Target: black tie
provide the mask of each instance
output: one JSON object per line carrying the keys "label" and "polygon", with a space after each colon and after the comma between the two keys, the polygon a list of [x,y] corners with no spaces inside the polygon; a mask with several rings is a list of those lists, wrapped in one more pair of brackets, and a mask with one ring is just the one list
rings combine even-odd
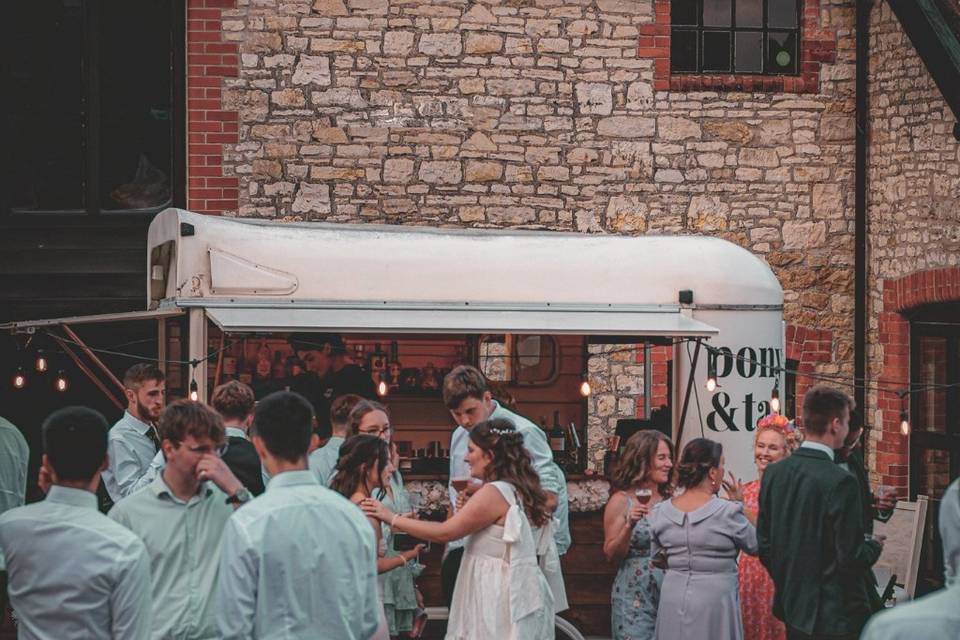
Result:
{"label": "black tie", "polygon": [[160,450],[160,440],[157,433],[155,426],[150,425],[147,433],[147,437],[151,440],[154,445],[155,449],[155,453]]}

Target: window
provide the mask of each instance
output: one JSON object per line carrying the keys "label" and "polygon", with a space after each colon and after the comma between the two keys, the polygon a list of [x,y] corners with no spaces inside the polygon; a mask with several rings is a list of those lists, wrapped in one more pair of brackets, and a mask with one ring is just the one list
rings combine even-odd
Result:
{"label": "window", "polygon": [[1,113],[5,121],[6,160],[0,195],[0,214],[49,212],[97,214],[103,212],[154,211],[182,200],[182,137],[184,1],[156,0],[32,0],[4,3],[0,11],[0,36],[4,39],[0,78],[7,90]]}
{"label": "window", "polygon": [[800,0],[671,0],[671,71],[676,74],[690,73],[695,74],[728,73],[774,75],[795,75],[799,73],[798,59],[800,36]]}

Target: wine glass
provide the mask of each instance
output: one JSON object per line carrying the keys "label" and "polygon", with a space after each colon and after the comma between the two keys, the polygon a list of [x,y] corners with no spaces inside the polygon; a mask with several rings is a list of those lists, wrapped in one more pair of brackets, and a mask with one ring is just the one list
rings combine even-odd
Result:
{"label": "wine glass", "polygon": [[635,491],[635,495],[639,503],[645,505],[649,503],[652,497],[652,493],[651,489],[647,488],[640,488]]}

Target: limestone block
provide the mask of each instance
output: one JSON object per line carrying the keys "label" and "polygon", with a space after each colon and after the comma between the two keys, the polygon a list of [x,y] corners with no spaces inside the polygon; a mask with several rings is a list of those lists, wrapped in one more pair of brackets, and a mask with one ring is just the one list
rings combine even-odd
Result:
{"label": "limestone block", "polygon": [[311,95],[311,100],[314,105],[319,106],[327,106],[348,107],[358,109],[368,106],[367,101],[363,99],[359,89],[343,88],[337,88],[324,91],[314,91]]}
{"label": "limestone block", "polygon": [[743,145],[749,143],[753,138],[753,134],[750,128],[746,125],[742,123],[734,121],[717,120],[704,122],[702,127],[706,140],[717,139]]}
{"label": "limestone block", "polygon": [[365,48],[363,41],[359,40],[354,40],[323,38],[312,38],[310,42],[310,51],[316,53],[359,53],[364,52]]}
{"label": "limestone block", "polygon": [[784,144],[791,139],[791,125],[790,120],[786,118],[780,119],[764,120],[756,129],[756,139],[761,146],[771,146]]}
{"label": "limestone block", "polygon": [[536,89],[536,85],[533,80],[525,79],[488,79],[486,83],[487,90],[490,95],[499,96],[526,96],[533,95]]}
{"label": "limestone block", "polygon": [[385,161],[383,171],[383,182],[397,184],[406,183],[410,181],[414,174],[414,160],[406,158],[390,158]]}
{"label": "limestone block", "polygon": [[722,231],[727,229],[730,210],[729,205],[716,196],[700,195],[693,195],[687,211],[687,227],[692,230],[699,231]]}
{"label": "limestone block", "polygon": [[820,219],[827,218],[839,218],[843,216],[845,210],[843,194],[840,185],[833,183],[819,183],[813,185],[812,194],[812,199],[813,213],[815,217]]}
{"label": "limestone block", "polygon": [[463,16],[461,21],[465,23],[495,24],[497,20],[496,16],[482,4],[476,3]]}
{"label": "limestone block", "polygon": [[646,82],[632,82],[628,87],[626,99],[626,108],[629,110],[646,110],[652,108],[654,103],[653,90],[652,86]]}
{"label": "limestone block", "polygon": [[482,182],[499,181],[503,175],[503,166],[497,162],[468,160],[466,163],[465,174],[465,180],[468,182]]}
{"label": "limestone block", "polygon": [[600,26],[598,22],[593,20],[575,20],[569,24],[566,30],[568,35],[575,36],[584,36],[593,34],[599,31]]}
{"label": "limestone block", "polygon": [[775,149],[755,148],[742,148],[738,157],[740,166],[770,168],[777,167],[780,163],[779,158]]}
{"label": "limestone block", "polygon": [[622,13],[640,15],[643,13],[637,9],[644,3],[637,3],[636,0],[597,0],[597,6],[601,12],[610,13]]}
{"label": "limestone block", "polygon": [[414,32],[406,31],[392,31],[385,32],[383,46],[383,54],[387,56],[405,56],[412,50],[414,42],[415,36]]}
{"label": "limestone block", "polygon": [[343,0],[315,0],[313,4],[313,11],[319,13],[324,16],[346,16],[350,14],[344,3]]}
{"label": "limestone block", "polygon": [[463,47],[461,37],[459,33],[426,33],[421,36],[419,44],[419,51],[425,55],[441,57],[453,57],[458,56],[462,53]]}
{"label": "limestone block", "polygon": [[680,183],[684,182],[684,177],[681,171],[674,169],[658,169],[654,175],[655,182]]}
{"label": "limestone block", "polygon": [[280,162],[273,160],[258,160],[253,160],[252,167],[252,174],[256,177],[265,177],[278,178],[282,177],[282,166]]}
{"label": "limestone block", "polygon": [[239,114],[241,119],[246,122],[266,121],[269,111],[269,97],[267,93],[259,90],[244,91],[239,97]]}
{"label": "limestone block", "polygon": [[602,136],[622,138],[650,137],[654,135],[656,127],[656,122],[654,118],[650,118],[631,116],[612,116],[600,120],[597,127],[597,134]]}
{"label": "limestone block", "polygon": [[485,208],[481,206],[466,206],[458,208],[458,217],[465,222],[482,222],[486,220]]}
{"label": "limestone block", "polygon": [[302,90],[298,89],[285,89],[271,92],[270,97],[272,103],[280,107],[293,108],[305,106],[305,99]]}
{"label": "limestone block", "polygon": [[361,168],[347,167],[315,166],[310,168],[310,177],[312,180],[327,181],[351,181],[364,178],[367,173]]}
{"label": "limestone block", "polygon": [[604,83],[581,82],[576,84],[575,91],[580,114],[610,115],[612,112],[612,89],[611,85]]}
{"label": "limestone block", "polygon": [[505,177],[505,181],[509,183],[518,183],[531,182],[533,179],[532,167],[525,165],[508,165],[506,168]]}
{"label": "limestone block", "polygon": [[569,167],[563,166],[541,166],[538,170],[538,179],[541,181],[564,181],[569,180],[570,175],[570,171]]}
{"label": "limestone block", "polygon": [[331,209],[330,202],[330,187],[326,184],[320,184],[300,182],[292,207],[293,213],[330,213]]}
{"label": "limestone block", "polygon": [[605,213],[607,223],[611,229],[620,232],[641,232],[646,231],[648,221],[649,209],[646,203],[638,196],[614,196],[609,199]]}
{"label": "limestone block", "polygon": [[248,34],[244,44],[245,53],[261,53],[275,51],[280,51],[282,47],[282,38],[278,33],[260,32],[254,32]]}
{"label": "limestone block", "polygon": [[485,81],[481,78],[464,78],[459,81],[459,88],[461,93],[466,95],[482,93],[485,91]]}
{"label": "limestone block", "polygon": [[343,129],[336,127],[315,127],[312,132],[312,138],[318,141],[331,144],[346,143],[348,142],[348,137]]}
{"label": "limestone block", "polygon": [[464,142],[463,147],[464,150],[469,150],[485,152],[493,152],[497,150],[497,147],[489,137],[480,131],[478,131],[473,134]]}
{"label": "limestone block", "polygon": [[455,161],[422,161],[419,172],[419,178],[424,182],[432,184],[456,184],[462,181],[462,172],[460,163]]}
{"label": "limestone block", "polygon": [[783,225],[782,233],[783,239],[783,247],[785,250],[796,249],[805,249],[824,246],[826,238],[826,224],[823,222],[812,222],[786,221]]}
{"label": "limestone block", "polygon": [[566,159],[566,163],[575,165],[584,164],[590,164],[595,162],[599,159],[599,154],[596,150],[588,148],[577,148],[570,150],[567,154]]}
{"label": "limestone block", "polygon": [[529,224],[536,221],[536,213],[534,208],[521,206],[508,206],[504,207],[490,207],[486,210],[490,223],[509,224],[517,225],[522,224]]}
{"label": "limestone block", "polygon": [[531,38],[506,37],[506,53],[513,55],[525,55],[533,53],[533,48]]}
{"label": "limestone block", "polygon": [[348,7],[352,12],[364,15],[387,15],[389,10],[389,0],[347,0]]}
{"label": "limestone block", "polygon": [[699,139],[701,136],[701,127],[697,122],[685,118],[669,116],[662,116],[657,119],[658,134],[658,138],[666,140],[676,140]]}
{"label": "limestone block", "polygon": [[855,137],[855,121],[853,116],[824,115],[821,119],[819,132],[822,141],[852,141]]}
{"label": "limestone block", "polygon": [[465,49],[465,53],[470,54],[481,55],[499,52],[503,47],[503,38],[497,34],[479,33],[471,33],[466,36]]}
{"label": "limestone block", "polygon": [[570,48],[569,40],[562,38],[541,38],[538,42],[537,46],[540,53],[564,53],[569,52]]}

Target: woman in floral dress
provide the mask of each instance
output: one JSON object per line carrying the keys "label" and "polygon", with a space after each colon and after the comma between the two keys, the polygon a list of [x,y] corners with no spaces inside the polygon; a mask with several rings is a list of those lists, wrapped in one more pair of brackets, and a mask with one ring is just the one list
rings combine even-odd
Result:
{"label": "woman in floral dress", "polygon": [[[648,640],[654,637],[660,589],[664,571],[651,566],[650,543],[650,528],[646,517],[652,506],[671,495],[671,471],[673,467],[673,447],[671,441],[659,431],[645,430],[633,434],[627,442],[623,456],[611,475],[612,494],[604,511],[604,553],[609,561],[621,563],[611,593],[612,632],[614,640]],[[642,502],[638,495],[647,492]]]}
{"label": "woman in floral dress", "polygon": [[[744,640],[785,640],[786,632],[783,623],[773,615],[774,583],[758,557],[741,553],[738,564],[740,600],[744,633]],[[742,500],[745,514],[752,524],[756,525],[760,485],[764,471],[768,465],[778,461],[790,454],[799,444],[798,433],[785,417],[775,413],[764,417],[757,424],[754,443],[754,457],[758,475],[757,479],[742,485],[734,479],[725,483],[729,499]]]}

